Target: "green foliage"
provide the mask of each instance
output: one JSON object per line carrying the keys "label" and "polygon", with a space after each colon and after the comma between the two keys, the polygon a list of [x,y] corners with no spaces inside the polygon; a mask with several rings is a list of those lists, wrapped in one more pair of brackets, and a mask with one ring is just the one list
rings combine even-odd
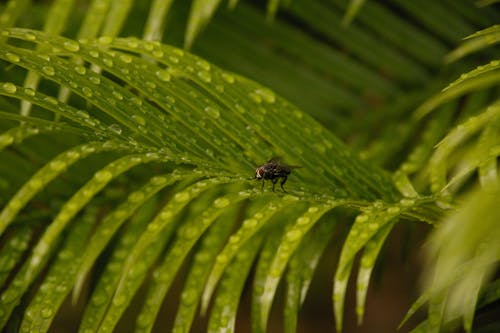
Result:
{"label": "green foliage", "polygon": [[[198,319],[197,308],[208,318],[208,332],[233,332],[247,281],[251,278],[251,325],[253,332],[265,332],[281,281],[284,285],[284,331],[296,332],[300,311],[323,255],[337,264],[331,296],[337,331],[342,330],[346,292],[351,273],[356,271],[356,314],[362,324],[371,275],[395,224],[425,223],[435,227],[428,238],[424,293],[408,311],[407,319],[427,303],[429,316],[414,331],[449,331],[461,326],[472,332],[474,315],[485,306],[499,301],[498,279],[494,281],[500,254],[498,157],[500,152],[499,60],[492,59],[499,34],[497,10],[481,10],[466,1],[383,2],[310,0],[267,1],[267,17],[250,1],[228,1],[230,11],[218,10],[221,1],[124,1],[94,0],[84,4],[66,0],[55,0],[48,5],[11,0],[0,9],[0,35],[0,328],[13,331],[48,332],[68,301],[82,306],[78,327],[80,332],[112,332],[130,324],[138,332],[152,332],[166,302],[176,304],[172,332],[189,332]],[[284,193],[252,180],[254,169],[276,155],[294,167]],[[330,241],[341,246],[338,259],[328,251]],[[191,48],[196,55],[178,47]]]}

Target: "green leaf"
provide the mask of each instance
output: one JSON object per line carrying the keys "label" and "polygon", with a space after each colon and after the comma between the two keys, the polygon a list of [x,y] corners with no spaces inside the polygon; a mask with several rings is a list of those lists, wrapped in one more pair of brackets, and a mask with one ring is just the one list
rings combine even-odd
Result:
{"label": "green leaf", "polygon": [[86,245],[86,241],[90,233],[95,220],[96,212],[85,212],[83,217],[80,221],[76,221],[70,229],[64,245],[59,252],[46,277],[27,309],[21,327],[21,331],[42,332],[47,332],[56,314],[58,309],[70,291],[73,285],[81,259],[80,253]]}
{"label": "green leaf", "polygon": [[500,41],[500,26],[498,25],[493,26],[477,32],[465,38],[465,41],[461,45],[451,52],[445,57],[445,62],[452,62],[457,60],[471,53],[476,52],[484,48],[492,46]]}
{"label": "green leaf", "polygon": [[254,259],[261,244],[262,238],[258,236],[253,242],[246,244],[238,253],[228,267],[222,280],[219,288],[215,297],[214,305],[211,311],[208,326],[208,332],[234,332],[237,310],[245,282],[247,276],[252,266]]}

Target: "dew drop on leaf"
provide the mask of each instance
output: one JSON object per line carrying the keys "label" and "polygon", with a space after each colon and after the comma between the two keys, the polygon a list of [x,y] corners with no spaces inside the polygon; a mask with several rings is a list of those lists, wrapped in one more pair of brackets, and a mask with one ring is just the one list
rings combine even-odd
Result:
{"label": "dew drop on leaf", "polygon": [[57,160],[53,160],[49,165],[51,169],[55,171],[59,171],[64,170],[67,166],[67,164],[63,161]]}
{"label": "dew drop on leaf", "polygon": [[83,94],[87,97],[91,97],[93,94],[91,89],[87,87],[83,87],[82,90]]}
{"label": "dew drop on leaf", "polygon": [[79,51],[80,47],[78,42],[74,41],[67,41],[63,43],[64,48],[69,51],[71,52],[75,52]]}
{"label": "dew drop on leaf", "polygon": [[368,216],[366,215],[358,215],[356,218],[356,222],[363,223],[361,222],[366,222],[368,220]]}
{"label": "dew drop on leaf", "polygon": [[43,66],[42,69],[43,73],[47,74],[45,75],[53,76],[55,73],[55,71],[53,67],[51,66]]}
{"label": "dew drop on leaf", "polygon": [[17,87],[12,83],[8,82],[2,85],[3,90],[7,92],[8,93],[13,94],[17,91]]}
{"label": "dew drop on leaf", "polygon": [[212,78],[210,73],[208,71],[200,70],[197,74],[199,78],[203,81],[207,83],[211,82]]}
{"label": "dew drop on leaf", "polygon": [[255,103],[260,104],[262,101],[262,97],[256,93],[254,92],[249,93],[248,95]]}
{"label": "dew drop on leaf", "polygon": [[11,53],[7,53],[6,56],[7,60],[12,61],[10,62],[16,63],[20,61],[20,57],[18,55]]}
{"label": "dew drop on leaf", "polygon": [[152,53],[153,56],[158,59],[162,58],[164,56],[164,52],[161,50],[154,50]]}
{"label": "dew drop on leaf", "polygon": [[168,71],[164,70],[158,70],[156,73],[157,77],[161,80],[166,82],[169,81],[170,81],[171,77],[170,73]]}
{"label": "dew drop on leaf", "polygon": [[295,229],[296,230],[291,230],[286,233],[286,239],[289,241],[294,242],[298,240],[302,237],[303,233],[301,230]]}
{"label": "dew drop on leaf", "polygon": [[46,318],[46,319],[51,317],[53,313],[52,309],[48,308],[44,308],[43,310],[42,308],[41,314],[42,318]]}
{"label": "dew drop on leaf", "polygon": [[275,101],[275,97],[274,93],[270,90],[268,89],[260,88],[255,91],[256,94],[262,97],[265,102],[270,103],[274,103]]}
{"label": "dew drop on leaf", "polygon": [[219,198],[215,200],[213,204],[216,208],[222,208],[227,207],[230,203],[229,199],[225,198]]}
{"label": "dew drop on leaf", "polygon": [[122,54],[121,56],[120,54],[120,60],[124,62],[125,63],[131,63],[132,61],[132,57],[126,54]]}
{"label": "dew drop on leaf", "polygon": [[84,66],[80,65],[76,65],[74,69],[75,69],[75,70],[78,74],[83,75],[86,73],[86,68]]}
{"label": "dew drop on leaf", "polygon": [[112,93],[115,98],[119,100],[123,100],[123,95],[120,93],[116,91],[113,91]]}
{"label": "dew drop on leaf", "polygon": [[393,207],[388,208],[387,212],[391,214],[396,214],[400,212],[400,208],[395,206]]}
{"label": "dew drop on leaf", "polygon": [[146,125],[146,121],[143,117],[136,115],[132,115],[131,117],[134,121],[140,125],[144,126]]}
{"label": "dew drop on leaf", "polygon": [[5,135],[0,135],[0,147],[4,147],[13,143],[14,141],[14,139],[12,135],[4,134]]}
{"label": "dew drop on leaf", "polygon": [[29,96],[33,96],[35,95],[35,91],[33,89],[29,88],[25,88],[24,91],[25,94]]}
{"label": "dew drop on leaf", "polygon": [[208,107],[205,107],[205,112],[211,117],[215,119],[218,119],[220,117],[220,113],[219,110],[213,107],[209,106],[206,106]]}
{"label": "dew drop on leaf", "polygon": [[104,58],[103,61],[104,64],[109,67],[113,67],[114,63],[112,59],[108,58]]}
{"label": "dew drop on leaf", "polygon": [[111,172],[103,170],[96,172],[94,176],[97,181],[102,182],[106,182],[110,180],[113,176]]}
{"label": "dew drop on leaf", "polygon": [[101,81],[99,77],[95,76],[91,76],[89,79],[92,83],[96,84],[100,84]]}
{"label": "dew drop on leaf", "polygon": [[113,38],[109,36],[101,36],[103,37],[99,37],[98,41],[102,44],[110,44],[113,40]]}
{"label": "dew drop on leaf", "polygon": [[190,197],[189,193],[185,192],[179,192],[181,193],[177,193],[174,197],[174,200],[178,202],[185,202],[189,200],[190,198]]}
{"label": "dew drop on leaf", "polygon": [[144,198],[145,197],[143,192],[134,192],[136,193],[132,193],[128,198],[129,201],[132,202],[136,203],[142,201]]}
{"label": "dew drop on leaf", "polygon": [[405,198],[400,200],[400,204],[403,206],[411,206],[415,204],[415,200],[411,199],[407,199]]}
{"label": "dew drop on leaf", "polygon": [[36,36],[34,34],[28,33],[25,36],[26,40],[30,41],[34,41],[36,40]]}
{"label": "dew drop on leaf", "polygon": [[305,225],[309,223],[311,222],[309,221],[311,221],[309,217],[306,217],[302,216],[297,219],[297,225]]}
{"label": "dew drop on leaf", "polygon": [[171,62],[176,64],[179,63],[179,58],[178,58],[174,56],[169,56],[169,59]]}
{"label": "dew drop on leaf", "polygon": [[117,134],[121,134],[122,132],[122,127],[121,129],[120,125],[116,124],[110,124],[112,125],[108,126],[108,129],[116,133]]}
{"label": "dew drop on leaf", "polygon": [[235,80],[234,76],[231,75],[227,73],[222,73],[222,78],[227,82],[231,84],[235,82]]}

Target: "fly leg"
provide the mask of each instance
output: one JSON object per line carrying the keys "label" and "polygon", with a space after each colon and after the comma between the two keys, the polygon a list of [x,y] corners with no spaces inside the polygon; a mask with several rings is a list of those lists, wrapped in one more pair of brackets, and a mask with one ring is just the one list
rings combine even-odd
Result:
{"label": "fly leg", "polygon": [[264,187],[264,178],[262,178],[262,182],[261,191],[263,191]]}
{"label": "fly leg", "polygon": [[283,186],[287,180],[287,176],[284,176],[282,179],[281,183],[280,184],[283,191],[283,192],[287,192],[286,191]]}
{"label": "fly leg", "polygon": [[274,193],[275,189],[275,184],[277,183],[278,179],[279,178],[275,178],[273,180],[272,178],[272,183],[273,185],[272,190]]}

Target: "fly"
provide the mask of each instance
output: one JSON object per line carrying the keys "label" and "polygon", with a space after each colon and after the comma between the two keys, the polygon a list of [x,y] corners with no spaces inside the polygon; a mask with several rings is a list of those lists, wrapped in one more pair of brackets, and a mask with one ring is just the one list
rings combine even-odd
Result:
{"label": "fly", "polygon": [[272,184],[273,184],[272,189],[274,193],[276,183],[281,179],[280,185],[283,191],[286,192],[283,186],[291,172],[295,168],[300,168],[297,166],[291,166],[285,165],[280,163],[279,159],[273,157],[271,160],[259,167],[255,171],[255,175],[254,179],[262,180],[262,190],[264,187],[264,180],[271,180]]}

